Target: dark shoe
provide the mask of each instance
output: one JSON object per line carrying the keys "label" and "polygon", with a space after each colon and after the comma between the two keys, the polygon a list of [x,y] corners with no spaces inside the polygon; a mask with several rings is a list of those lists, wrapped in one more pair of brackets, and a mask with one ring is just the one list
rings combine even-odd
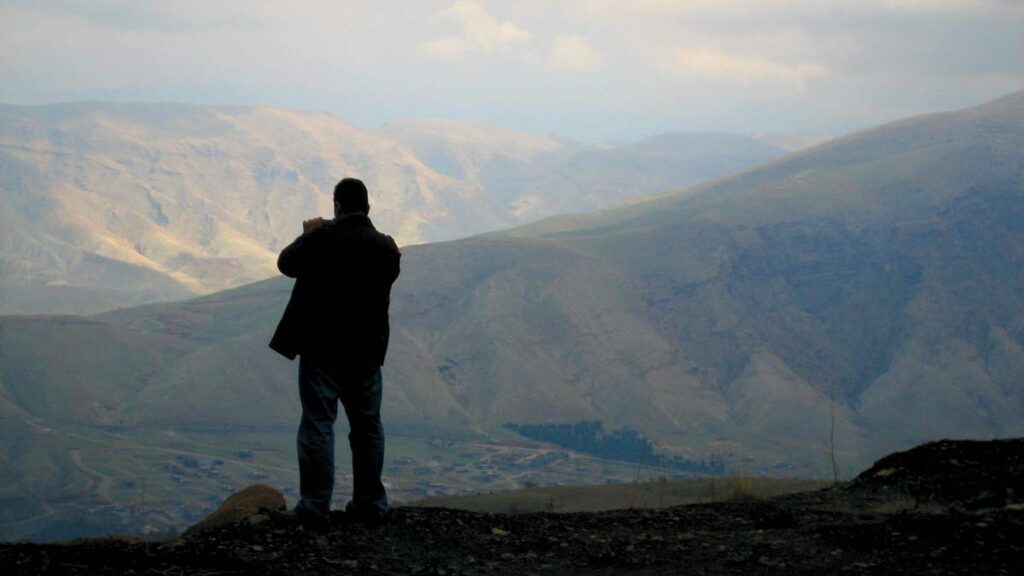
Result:
{"label": "dark shoe", "polygon": [[328,518],[306,510],[297,508],[295,509],[270,511],[270,519],[276,524],[291,526],[301,526],[307,529],[318,531],[325,531],[329,526],[329,522]]}
{"label": "dark shoe", "polygon": [[386,523],[387,515],[386,513],[373,506],[360,506],[353,503],[349,502],[344,513],[344,522],[352,524],[358,524],[373,528],[378,527]]}

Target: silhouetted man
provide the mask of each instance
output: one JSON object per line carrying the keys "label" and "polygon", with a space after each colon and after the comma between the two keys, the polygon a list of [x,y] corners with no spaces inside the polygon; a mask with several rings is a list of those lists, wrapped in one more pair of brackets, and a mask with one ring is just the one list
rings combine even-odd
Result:
{"label": "silhouetted man", "polygon": [[297,440],[301,497],[294,510],[284,515],[311,526],[327,526],[334,485],[334,426],[340,400],[349,421],[354,483],[352,498],[345,509],[347,518],[377,524],[387,511],[387,496],[381,480],[384,451],[384,433],[380,418],[382,390],[381,369],[388,345],[390,289],[400,270],[400,253],[393,238],[377,231],[369,218],[368,191],[361,180],[345,177],[334,189],[335,220],[316,218],[303,222],[303,234],[281,252],[277,266],[284,275],[296,278],[291,297],[269,346],[291,360],[300,355],[299,386],[302,414]]}

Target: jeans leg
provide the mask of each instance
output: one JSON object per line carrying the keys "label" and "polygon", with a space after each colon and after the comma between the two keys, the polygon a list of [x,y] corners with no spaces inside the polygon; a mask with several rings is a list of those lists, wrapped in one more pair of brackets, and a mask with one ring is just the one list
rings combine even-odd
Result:
{"label": "jeans leg", "polygon": [[349,442],[352,454],[353,484],[354,484],[351,506],[357,513],[383,516],[388,507],[386,492],[381,480],[384,457],[385,436],[380,417],[382,390],[382,381],[380,368],[376,367],[365,380],[348,382],[342,386],[340,398],[350,424]]}
{"label": "jeans leg", "polygon": [[338,410],[338,397],[336,384],[333,380],[331,372],[300,356],[299,371],[299,392],[302,409],[302,417],[297,436],[297,448],[300,476],[300,500],[296,507],[326,517],[330,512],[334,482],[334,425]]}

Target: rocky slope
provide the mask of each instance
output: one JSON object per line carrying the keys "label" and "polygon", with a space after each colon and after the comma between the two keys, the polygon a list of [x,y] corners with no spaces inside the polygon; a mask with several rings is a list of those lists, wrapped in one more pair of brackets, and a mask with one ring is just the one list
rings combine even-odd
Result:
{"label": "rocky slope", "polygon": [[1014,573],[1024,561],[1024,545],[1018,537],[1024,527],[1024,439],[987,443],[942,441],[888,457],[850,483],[831,489],[764,500],[736,501],[653,510],[598,513],[500,515],[425,508],[398,508],[381,529],[349,524],[341,517],[323,534],[277,524],[259,513],[167,543],[109,539],[79,541],[56,545],[0,545],[0,561],[10,574],[155,574],[178,573],[201,574],[424,574],[447,575],[496,574],[745,574]]}

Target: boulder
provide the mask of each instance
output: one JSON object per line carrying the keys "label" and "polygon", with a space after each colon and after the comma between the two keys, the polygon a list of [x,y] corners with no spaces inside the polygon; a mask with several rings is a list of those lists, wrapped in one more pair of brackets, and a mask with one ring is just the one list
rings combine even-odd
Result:
{"label": "boulder", "polygon": [[286,502],[283,494],[280,490],[264,484],[253,484],[228,497],[220,507],[200,522],[190,527],[183,535],[184,539],[224,525],[246,520],[259,515],[266,510],[286,510]]}

